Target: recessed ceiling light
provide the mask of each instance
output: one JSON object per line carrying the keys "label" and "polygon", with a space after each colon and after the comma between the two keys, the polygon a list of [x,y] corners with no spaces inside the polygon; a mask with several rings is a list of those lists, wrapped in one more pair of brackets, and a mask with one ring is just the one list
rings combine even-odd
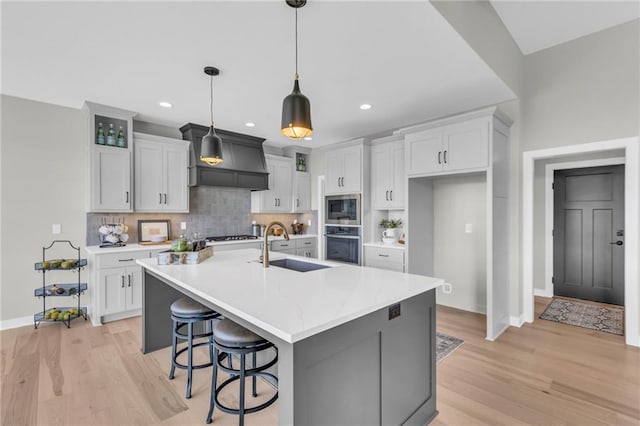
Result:
{"label": "recessed ceiling light", "polygon": [[308,136],[303,139],[309,141],[313,139],[312,137]]}
{"label": "recessed ceiling light", "polygon": [[251,122],[246,122],[245,125],[247,127],[255,127],[255,123]]}
{"label": "recessed ceiling light", "polygon": [[173,106],[170,102],[162,101],[158,103],[159,105],[160,106],[166,108],[172,108]]}
{"label": "recessed ceiling light", "polygon": [[363,110],[368,110],[372,108],[372,105],[368,104],[362,104],[361,106],[360,104],[360,109]]}

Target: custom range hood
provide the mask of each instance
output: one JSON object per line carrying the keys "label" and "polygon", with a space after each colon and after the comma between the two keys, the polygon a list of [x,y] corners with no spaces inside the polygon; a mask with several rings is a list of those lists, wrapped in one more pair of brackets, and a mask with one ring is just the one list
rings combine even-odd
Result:
{"label": "custom range hood", "polygon": [[238,133],[223,130],[216,128],[216,133],[222,138],[222,150],[224,162],[217,166],[210,166],[200,160],[202,138],[207,134],[209,128],[198,124],[188,123],[180,128],[184,140],[190,141],[189,175],[189,186],[204,185],[243,188],[254,190],[268,190],[268,176],[263,147],[263,143],[265,139]]}

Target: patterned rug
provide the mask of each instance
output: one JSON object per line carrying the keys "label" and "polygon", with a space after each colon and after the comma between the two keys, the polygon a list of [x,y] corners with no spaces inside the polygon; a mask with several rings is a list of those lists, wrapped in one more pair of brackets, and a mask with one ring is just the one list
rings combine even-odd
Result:
{"label": "patterned rug", "polygon": [[436,339],[436,354],[437,362],[439,362],[451,353],[461,345],[465,342],[461,339],[437,332]]}
{"label": "patterned rug", "polygon": [[562,323],[587,328],[595,330],[619,335],[623,335],[624,313],[624,308],[611,305],[605,306],[579,302],[574,300],[558,299],[554,298],[539,318]]}

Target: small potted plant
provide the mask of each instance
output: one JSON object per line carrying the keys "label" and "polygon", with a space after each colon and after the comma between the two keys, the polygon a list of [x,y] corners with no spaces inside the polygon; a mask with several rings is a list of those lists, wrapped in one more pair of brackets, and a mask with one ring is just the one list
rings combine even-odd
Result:
{"label": "small potted plant", "polygon": [[399,229],[402,225],[402,219],[382,219],[380,223],[380,227],[384,229],[382,233],[382,239],[383,243],[388,244],[392,244],[398,241],[399,233]]}

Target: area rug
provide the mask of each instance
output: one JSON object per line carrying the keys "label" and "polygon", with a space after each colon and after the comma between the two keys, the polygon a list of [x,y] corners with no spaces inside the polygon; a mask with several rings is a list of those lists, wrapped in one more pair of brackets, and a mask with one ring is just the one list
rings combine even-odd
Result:
{"label": "area rug", "polygon": [[624,308],[611,305],[606,306],[590,304],[572,300],[560,299],[554,298],[539,318],[552,321],[591,329],[618,335],[623,335],[624,313]]}
{"label": "area rug", "polygon": [[436,354],[437,362],[439,362],[459,347],[465,342],[461,339],[437,332],[436,337]]}

